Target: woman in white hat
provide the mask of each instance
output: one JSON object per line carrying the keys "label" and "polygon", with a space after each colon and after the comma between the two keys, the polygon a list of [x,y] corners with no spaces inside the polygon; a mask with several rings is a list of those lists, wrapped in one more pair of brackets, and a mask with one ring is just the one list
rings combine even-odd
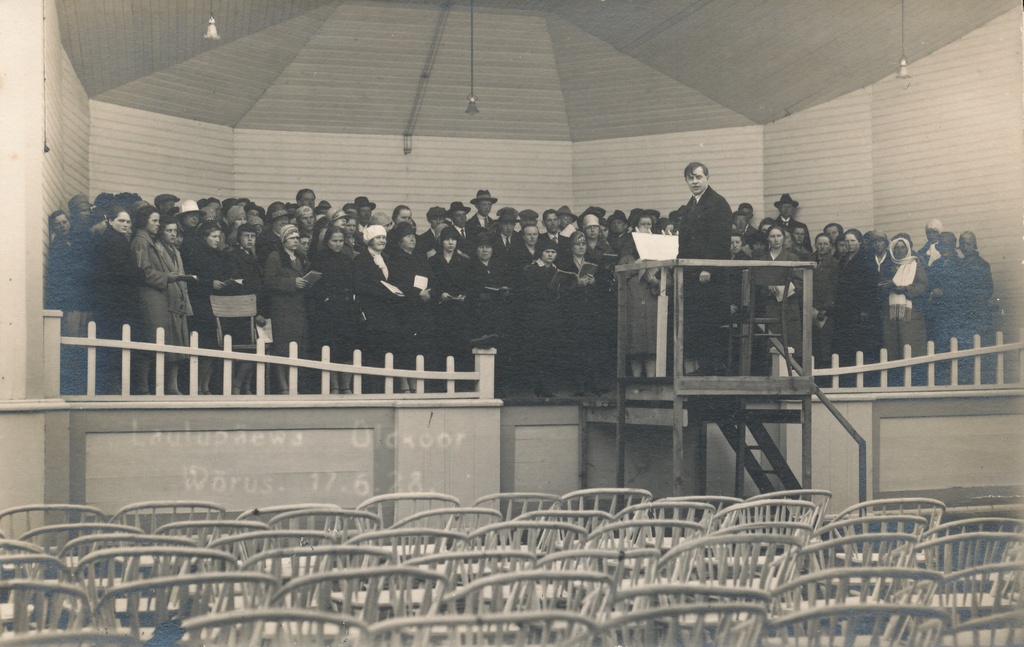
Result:
{"label": "woman in white hat", "polygon": [[403,292],[391,282],[393,274],[382,253],[387,246],[387,230],[381,225],[369,225],[362,232],[367,251],[358,255],[353,262],[354,282],[353,286],[363,325],[359,338],[365,364],[382,366],[385,353],[395,352],[398,344],[399,324],[398,318],[401,300],[406,298]]}

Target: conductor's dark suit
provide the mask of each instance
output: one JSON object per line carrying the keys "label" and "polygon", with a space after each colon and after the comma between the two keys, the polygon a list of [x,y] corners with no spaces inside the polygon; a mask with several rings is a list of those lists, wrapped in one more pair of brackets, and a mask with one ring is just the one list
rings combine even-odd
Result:
{"label": "conductor's dark suit", "polygon": [[[726,321],[728,305],[723,297],[728,293],[729,273],[724,270],[708,269],[712,279],[707,283],[699,283],[700,268],[684,271],[684,354],[697,360],[702,373],[721,374],[724,369],[725,338],[720,326]],[[681,259],[730,259],[729,251],[732,222],[732,211],[728,202],[709,186],[699,198],[693,196],[679,211],[679,249],[677,257]]]}

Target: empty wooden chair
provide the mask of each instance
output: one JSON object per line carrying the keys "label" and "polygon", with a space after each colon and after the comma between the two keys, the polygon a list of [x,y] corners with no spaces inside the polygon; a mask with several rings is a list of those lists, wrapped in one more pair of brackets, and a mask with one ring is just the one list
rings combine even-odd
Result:
{"label": "empty wooden chair", "polygon": [[302,503],[282,504],[253,508],[244,511],[239,514],[237,520],[253,520],[265,522],[277,515],[287,512],[298,510],[309,509],[330,508],[341,510],[341,506],[335,504],[327,503],[306,502]]}
{"label": "empty wooden chair", "polygon": [[827,515],[828,507],[833,494],[830,491],[821,489],[795,489],[791,490],[783,490],[759,494],[747,498],[746,501],[750,502],[768,499],[789,499],[806,501],[815,505],[818,510],[813,526],[817,527],[822,524],[823,520]]}
{"label": "empty wooden chair", "polygon": [[171,522],[156,529],[155,534],[176,537],[184,537],[193,541],[197,547],[205,547],[215,540],[225,536],[270,529],[267,524],[257,521],[242,521],[222,519],[215,520],[203,520]]}
{"label": "empty wooden chair", "polygon": [[52,630],[73,631],[88,625],[90,620],[90,606],[85,592],[76,585],[52,581],[13,579],[0,581],[0,640],[5,640],[13,634],[33,633]]}
{"label": "empty wooden chair", "polygon": [[473,507],[485,507],[492,508],[499,512],[505,520],[511,520],[525,513],[537,510],[543,510],[558,506],[560,502],[560,497],[554,494],[530,492],[510,492],[487,495],[479,498],[473,503]]}
{"label": "empty wooden chair", "polygon": [[975,517],[940,524],[924,533],[921,540],[928,540],[950,535],[973,532],[987,532],[1024,533],[1024,520],[1016,518],[990,517]]}
{"label": "empty wooden chair", "polygon": [[82,536],[67,542],[57,556],[70,568],[74,568],[80,560],[92,552],[105,549],[138,546],[165,546],[196,547],[195,542],[189,538],[166,535],[150,535],[141,533],[138,529],[133,527],[130,533],[104,533]]}
{"label": "empty wooden chair", "polygon": [[1024,609],[1017,610],[989,615],[964,622],[949,631],[943,642],[954,647],[1003,647],[1024,645]]}
{"label": "empty wooden chair", "polygon": [[382,522],[378,515],[364,510],[338,509],[331,507],[307,508],[279,513],[266,522],[272,529],[283,530],[312,530],[328,532],[334,536],[336,542],[341,543],[364,532],[373,531],[382,529]]}
{"label": "empty wooden chair", "polygon": [[104,534],[143,534],[142,530],[132,526],[111,523],[95,522],[82,522],[84,523],[61,524],[42,526],[29,531],[19,537],[19,541],[29,542],[38,545],[48,554],[56,556],[60,555],[65,546],[76,539],[86,536]]}
{"label": "empty wooden chair", "polygon": [[367,499],[357,506],[356,510],[366,510],[375,514],[380,518],[384,527],[389,527],[409,516],[418,512],[450,507],[462,507],[457,497],[441,493],[425,492],[406,492],[378,495]]}
{"label": "empty wooden chair", "polygon": [[449,647],[455,645],[499,645],[507,647],[554,647],[568,645],[587,645],[599,629],[591,619],[579,614],[555,611],[536,611],[532,612],[487,614],[476,616],[447,615],[443,616],[398,618],[381,622],[371,627],[369,644],[375,647]]}
{"label": "empty wooden chair", "polygon": [[569,572],[585,570],[609,575],[617,591],[637,586],[646,582],[651,575],[662,552],[653,548],[636,548],[619,550],[592,548],[584,548],[553,552],[537,560],[537,568]]}
{"label": "empty wooden chair", "polygon": [[137,546],[121,548],[110,548],[92,552],[78,562],[74,572],[77,581],[84,587],[92,604],[96,605],[105,591],[119,584],[147,579],[202,572],[220,572],[237,570],[237,560],[228,553],[206,548],[167,546]]}
{"label": "empty wooden chair", "polygon": [[48,580],[69,583],[74,582],[74,578],[70,570],[57,558],[46,554],[25,552],[16,554],[0,555],[0,580],[23,579],[43,581]]}
{"label": "empty wooden chair", "polygon": [[261,647],[294,647],[298,645],[322,647],[338,647],[365,644],[369,632],[368,625],[360,619],[345,614],[303,609],[267,608],[262,609],[235,611],[198,616],[184,621],[181,627],[183,634],[180,644],[186,646],[249,647],[257,645]]}
{"label": "empty wooden chair", "polygon": [[464,548],[468,536],[458,532],[425,528],[398,528],[364,533],[349,540],[342,545],[357,546],[375,546],[385,548],[391,551],[397,564],[416,558]]}
{"label": "empty wooden chair", "polygon": [[354,546],[322,545],[274,549],[260,552],[250,557],[241,564],[240,569],[270,574],[285,583],[294,578],[347,568],[369,568],[397,564],[391,549],[371,546]]}
{"label": "empty wooden chair", "polygon": [[721,603],[709,604],[692,604],[658,607],[617,615],[601,625],[601,632],[604,637],[600,644],[605,647],[620,645],[637,645],[663,647],[671,647],[679,645],[699,645],[707,647],[752,647],[758,644],[766,617],[764,606],[750,603]]}
{"label": "empty wooden chair", "polygon": [[1015,533],[995,532],[966,532],[938,537],[917,544],[916,549],[918,565],[931,570],[948,574],[974,567],[1007,562],[1024,562],[1024,535]]}
{"label": "empty wooden chair", "polygon": [[946,507],[944,503],[935,499],[915,497],[877,499],[853,505],[838,513],[832,521],[836,522],[851,518],[882,515],[907,514],[922,516],[928,519],[930,528],[935,528],[941,523],[941,519]]}
{"label": "empty wooden chair", "polygon": [[797,551],[802,547],[802,541],[782,535],[745,535],[717,535],[699,538],[684,543],[668,552],[658,563],[655,576],[657,582],[694,583],[722,586],[745,587],[769,591],[789,580],[795,568]]}
{"label": "empty wooden chair", "polygon": [[19,537],[31,530],[44,526],[62,524],[107,522],[107,516],[98,508],[86,505],[68,504],[37,504],[13,507],[0,511],[0,536],[12,539]]}
{"label": "empty wooden chair", "polygon": [[650,502],[652,498],[651,493],[647,490],[635,488],[590,488],[569,492],[561,497],[560,508],[567,510],[600,510],[615,515],[618,511],[635,504]]}
{"label": "empty wooden chair", "polygon": [[555,509],[542,510],[526,513],[516,519],[520,521],[530,521],[534,520],[559,522],[577,525],[589,533],[603,525],[611,522],[613,518],[610,513],[595,509],[582,509],[568,510],[559,508]]}
{"label": "empty wooden chair", "polygon": [[257,554],[274,549],[306,547],[334,544],[334,536],[324,531],[276,530],[266,530],[225,536],[211,542],[209,548],[230,553],[241,563]]}
{"label": "empty wooden chair", "polygon": [[624,550],[642,548],[654,548],[662,554],[687,540],[702,536],[707,529],[697,522],[662,519],[631,519],[602,525],[588,535],[584,542],[585,547],[613,550]]}
{"label": "empty wooden chair", "polygon": [[948,621],[948,614],[940,609],[894,604],[836,605],[803,610],[770,621],[767,625],[765,642],[786,646],[803,647],[843,647],[851,645],[866,645],[881,647],[913,646],[928,647],[936,645]]}
{"label": "empty wooden chair", "polygon": [[504,517],[496,510],[486,507],[458,507],[424,511],[413,514],[395,523],[391,528],[408,528],[413,527],[449,530],[466,534],[490,524],[503,521]]}
{"label": "empty wooden chair", "polygon": [[839,538],[808,545],[799,552],[797,559],[799,568],[806,572],[836,568],[889,566],[894,567],[904,567],[912,565],[914,561],[914,550],[918,539],[913,535],[902,533],[872,533]]}
{"label": "empty wooden chair", "polygon": [[774,589],[771,594],[770,616],[779,617],[795,612],[836,605],[859,605],[896,604],[925,607],[932,606],[943,579],[938,573],[916,568],[882,566],[872,567],[837,568],[815,572],[797,578]]}
{"label": "empty wooden chair", "polygon": [[719,511],[712,519],[710,529],[713,531],[743,524],[782,522],[796,523],[814,527],[819,514],[819,509],[813,502],[791,499],[777,499],[771,498],[734,504]]}
{"label": "empty wooden chair", "polygon": [[608,575],[592,571],[564,571],[538,568],[494,575],[480,578],[444,596],[442,603],[442,613],[472,615],[502,612],[517,612],[547,610],[580,613],[589,617],[598,617],[605,613],[614,592],[614,584]]}
{"label": "empty wooden chair", "polygon": [[887,514],[848,518],[834,521],[819,528],[814,534],[823,541],[857,535],[879,533],[903,533],[912,534],[920,538],[929,529],[930,519],[919,515],[911,514]]}
{"label": "empty wooden chair", "polygon": [[171,644],[181,635],[176,625],[187,618],[242,609],[254,609],[266,606],[279,583],[273,577],[260,573],[238,572],[202,573],[154,578],[121,584],[107,589],[96,606],[96,615],[101,626],[111,631],[130,635],[145,641],[152,639],[158,644]]}
{"label": "empty wooden chair", "polygon": [[511,521],[492,524],[469,534],[465,543],[466,548],[474,549],[497,550],[501,549],[522,551],[539,556],[557,551],[580,547],[588,534],[586,530],[580,526],[562,522],[515,519]]}
{"label": "empty wooden chair", "polygon": [[630,588],[617,590],[613,598],[610,611],[611,616],[657,608],[694,604],[709,605],[724,603],[745,603],[756,604],[767,610],[771,599],[767,592],[746,588],[721,587],[712,585],[659,583],[660,584],[645,584]]}
{"label": "empty wooden chair", "polygon": [[970,620],[987,616],[1019,610],[1024,596],[1024,564],[1018,562],[997,564],[973,567],[947,575],[938,592],[939,604],[949,612],[953,625],[957,626]]}
{"label": "empty wooden chair", "polygon": [[372,568],[339,570],[295,578],[280,588],[271,601],[271,606],[336,612],[352,615],[370,624],[389,618],[416,615],[430,615],[436,611],[447,588],[447,579],[441,574],[423,569],[404,566],[387,566]]}
{"label": "empty wooden chair", "polygon": [[659,499],[652,502],[637,504],[624,508],[614,515],[613,521],[624,521],[630,519],[662,519],[693,522],[708,527],[713,516],[718,510],[717,506],[708,503],[696,501],[678,501],[663,499]]}
{"label": "empty wooden chair", "polygon": [[505,550],[461,550],[438,553],[408,560],[406,566],[421,568],[440,573],[447,578],[450,590],[455,590],[483,577],[498,574],[532,569],[537,567],[537,558],[532,554],[524,552]]}
{"label": "empty wooden chair", "polygon": [[154,533],[157,528],[166,524],[179,521],[217,520],[224,518],[225,509],[221,505],[206,501],[183,501],[145,501],[137,502],[124,506],[111,516],[111,522],[134,526],[142,529],[146,533]]}

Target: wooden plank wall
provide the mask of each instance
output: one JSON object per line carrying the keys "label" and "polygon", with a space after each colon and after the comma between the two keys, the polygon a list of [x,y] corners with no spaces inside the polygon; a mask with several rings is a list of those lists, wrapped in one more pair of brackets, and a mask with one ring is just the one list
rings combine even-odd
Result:
{"label": "wooden plank wall", "polygon": [[183,199],[225,195],[230,195],[233,182],[234,147],[231,128],[157,114],[91,100],[89,104],[91,119],[90,144],[90,197],[102,192],[136,192],[148,201],[160,193],[172,193]]}
{"label": "wooden plank wall", "polygon": [[574,201],[581,209],[590,204],[602,206],[609,210],[621,209],[627,213],[632,207],[656,208],[664,215],[689,201],[690,193],[683,179],[683,170],[690,161],[701,161],[709,167],[710,185],[728,200],[733,209],[741,202],[760,204],[764,189],[764,170],[762,160],[762,129],[759,125],[679,133],[577,142],[573,144],[573,175]]}
{"label": "wooden plank wall", "polygon": [[861,227],[863,232],[873,228],[871,112],[871,88],[866,88],[764,126],[765,195],[755,203],[754,226],[762,217],[776,217],[778,212],[773,204],[784,193],[791,193],[800,204],[799,219],[816,233],[831,221],[840,222],[846,227]]}
{"label": "wooden plank wall", "polygon": [[572,150],[570,142],[489,139],[414,137],[412,154],[404,155],[402,138],[397,136],[323,134],[241,129],[235,130],[235,192],[265,205],[274,200],[293,200],[297,189],[308,187],[337,207],[363,194],[388,211],[401,202],[411,207],[422,231],[426,227],[425,212],[431,206],[458,200],[468,204],[478,189],[488,189],[499,201],[495,209],[506,205],[537,210],[572,203]]}
{"label": "wooden plank wall", "polygon": [[44,155],[43,175],[44,231],[47,226],[45,218],[55,209],[66,209],[68,198],[77,193],[88,191],[89,161],[89,106],[87,96],[61,43],[54,1],[50,0],[44,4],[44,88],[45,134],[49,152]]}
{"label": "wooden plank wall", "polygon": [[982,256],[991,263],[998,293],[1010,309],[1008,330],[1017,330],[1021,320],[1019,299],[1024,290],[1022,234],[1022,209],[1024,205],[1024,143],[1022,137],[1024,81],[1021,63],[1021,15],[1019,7],[920,61],[911,61],[909,81],[887,78],[872,86],[872,114],[874,209],[876,226],[890,234],[907,230],[916,245],[923,244],[925,221],[937,216],[949,232],[975,231]]}

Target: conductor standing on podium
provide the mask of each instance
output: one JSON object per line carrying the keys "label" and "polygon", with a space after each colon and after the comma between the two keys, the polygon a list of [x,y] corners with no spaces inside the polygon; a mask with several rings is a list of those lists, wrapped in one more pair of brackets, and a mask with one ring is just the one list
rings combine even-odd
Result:
{"label": "conductor standing on podium", "polygon": [[[727,304],[723,297],[727,294],[728,272],[723,268],[719,270],[688,268],[684,270],[684,357],[697,360],[697,375],[725,375],[725,335],[721,327],[727,320]],[[728,260],[730,256],[730,236],[732,224],[732,211],[728,202],[708,185],[710,172],[701,162],[691,162],[684,170],[685,180],[693,195],[685,206],[680,207],[678,225],[679,245],[677,259],[715,259]]]}

